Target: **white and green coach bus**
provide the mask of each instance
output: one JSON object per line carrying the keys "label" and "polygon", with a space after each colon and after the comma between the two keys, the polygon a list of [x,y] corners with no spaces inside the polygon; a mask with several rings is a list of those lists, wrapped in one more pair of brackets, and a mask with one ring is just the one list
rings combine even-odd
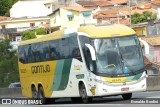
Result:
{"label": "white and green coach bus", "polygon": [[60,98],[69,97],[73,100],[80,100],[85,103],[91,102],[94,97],[101,97],[115,95],[122,95],[123,99],[130,99],[133,92],[142,91],[146,91],[146,74],[144,70],[144,64],[142,52],[140,44],[137,36],[136,35],[135,31],[128,27],[127,26],[115,24],[116,25],[98,26],[88,26],[70,29],[62,30],[57,31],[51,34],[35,39],[23,41],[19,44],[18,50],[19,62],[19,70],[22,93],[23,96],[30,98],[43,98],[43,103],[45,103],[47,98]]}

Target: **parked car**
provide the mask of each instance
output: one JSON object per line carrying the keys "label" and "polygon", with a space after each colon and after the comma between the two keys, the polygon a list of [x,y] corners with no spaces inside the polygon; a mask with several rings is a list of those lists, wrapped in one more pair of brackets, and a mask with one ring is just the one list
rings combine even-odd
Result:
{"label": "parked car", "polygon": [[21,86],[20,82],[13,82],[15,83],[11,83],[8,88],[20,88]]}

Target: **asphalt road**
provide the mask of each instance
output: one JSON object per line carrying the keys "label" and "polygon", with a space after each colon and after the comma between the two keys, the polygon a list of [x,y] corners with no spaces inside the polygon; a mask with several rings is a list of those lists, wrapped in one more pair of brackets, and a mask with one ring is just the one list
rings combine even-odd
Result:
{"label": "asphalt road", "polygon": [[159,107],[160,105],[160,91],[154,91],[150,92],[139,92],[133,93],[132,99],[130,100],[123,100],[121,96],[116,96],[100,98],[94,98],[93,102],[89,104],[84,104],[72,102],[70,98],[57,99],[55,103],[54,104],[42,105],[5,105],[7,104],[3,105],[0,105],[0,107],[34,107],[32,106],[37,107],[116,107],[114,106],[119,107],[136,107],[134,106],[139,107]]}

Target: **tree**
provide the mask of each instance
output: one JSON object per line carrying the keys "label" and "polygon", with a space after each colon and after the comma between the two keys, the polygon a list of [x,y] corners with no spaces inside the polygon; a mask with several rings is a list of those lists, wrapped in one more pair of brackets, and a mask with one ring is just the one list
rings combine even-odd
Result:
{"label": "tree", "polygon": [[1,41],[0,44],[0,51],[1,49],[0,54],[0,87],[8,87],[8,85],[12,82],[20,81],[19,80],[18,65],[18,60],[17,56],[16,51],[10,51],[11,47],[12,48],[9,42],[9,40],[3,40],[5,41]]}
{"label": "tree", "polygon": [[10,12],[9,12],[11,7],[13,7],[11,6],[19,0],[0,0],[0,16],[9,16]]}
{"label": "tree", "polygon": [[33,31],[27,30],[23,32],[22,36],[22,40],[26,40],[36,38],[35,32]]}
{"label": "tree", "polygon": [[42,35],[46,34],[46,32],[44,28],[40,27],[40,28],[35,29],[36,35]]}
{"label": "tree", "polygon": [[148,18],[152,17],[155,21],[157,17],[156,18],[156,14],[152,14],[154,13],[148,11],[144,11],[143,14],[136,13],[136,12],[131,16],[131,20],[132,24],[142,23],[143,22],[147,22],[148,20]]}
{"label": "tree", "polygon": [[140,22],[140,17],[142,15],[138,13],[134,13],[131,17],[131,22],[135,24],[136,24]]}
{"label": "tree", "polygon": [[36,35],[45,35],[46,33],[45,29],[43,28],[37,28],[35,29],[31,31],[32,30],[27,30],[23,32],[22,36],[22,40],[25,40],[32,39],[36,38]]}

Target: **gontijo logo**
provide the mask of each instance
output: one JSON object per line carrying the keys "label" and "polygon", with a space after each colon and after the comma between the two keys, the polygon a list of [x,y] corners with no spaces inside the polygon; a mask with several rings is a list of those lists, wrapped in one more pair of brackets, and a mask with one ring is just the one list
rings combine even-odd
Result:
{"label": "gontijo logo", "polygon": [[41,73],[45,73],[50,72],[50,65],[48,63],[47,65],[43,65],[33,66],[31,68],[32,74]]}

